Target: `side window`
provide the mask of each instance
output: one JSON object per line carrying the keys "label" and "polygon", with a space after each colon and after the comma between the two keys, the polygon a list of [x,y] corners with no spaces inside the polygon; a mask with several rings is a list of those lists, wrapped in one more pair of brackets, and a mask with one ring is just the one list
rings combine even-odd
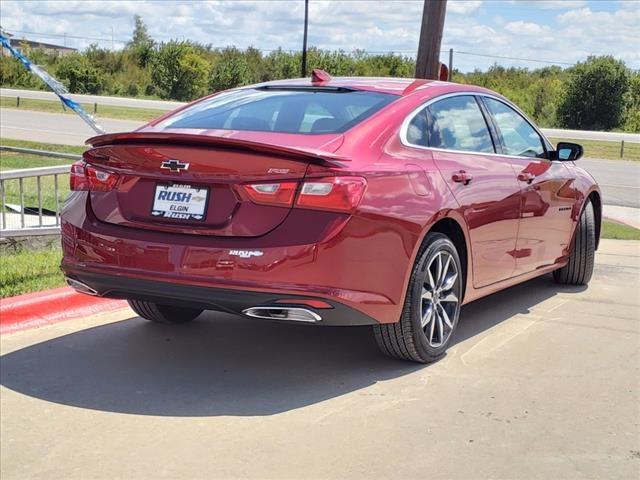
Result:
{"label": "side window", "polygon": [[507,105],[502,102],[485,96],[484,101],[489,111],[493,117],[498,128],[504,144],[505,153],[511,155],[529,157],[546,158],[546,153],[541,138],[531,125],[517,112]]}
{"label": "side window", "polygon": [[428,143],[430,147],[452,150],[469,151],[485,153],[494,153],[495,149],[484,117],[476,100],[473,96],[455,96],[438,101],[427,107],[427,131]]}
{"label": "side window", "polygon": [[408,126],[406,134],[406,139],[410,144],[427,147],[428,146],[427,129],[427,114],[426,107],[414,116]]}

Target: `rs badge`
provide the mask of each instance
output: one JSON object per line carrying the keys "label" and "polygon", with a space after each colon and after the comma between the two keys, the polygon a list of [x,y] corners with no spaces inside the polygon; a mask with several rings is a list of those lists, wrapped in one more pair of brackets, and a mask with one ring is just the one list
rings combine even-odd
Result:
{"label": "rs badge", "polygon": [[230,250],[229,253],[230,256],[237,256],[241,258],[244,258],[259,257],[263,255],[263,252],[259,250]]}

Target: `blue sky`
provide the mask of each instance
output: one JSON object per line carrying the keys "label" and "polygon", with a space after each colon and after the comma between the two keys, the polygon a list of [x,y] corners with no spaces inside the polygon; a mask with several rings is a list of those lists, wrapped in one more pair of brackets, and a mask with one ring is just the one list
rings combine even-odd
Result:
{"label": "blue sky", "polygon": [[[134,14],[140,14],[157,40],[188,39],[217,46],[235,45],[241,48],[251,45],[267,50],[281,47],[297,51],[301,46],[303,0],[271,1],[263,0],[209,1],[28,1],[2,0],[0,19],[3,28],[18,36],[56,43],[65,43],[71,47],[84,48],[93,42],[110,49],[112,34],[114,48],[121,48],[131,35]],[[449,0],[442,48],[477,54],[455,54],[455,65],[465,71],[486,68],[495,62],[507,66],[511,65],[533,67],[544,66],[543,61],[571,64],[584,59],[590,54],[612,54],[636,70],[640,68],[640,0],[607,1],[565,0]],[[417,46],[423,1],[419,0],[342,1],[310,0],[309,44],[323,48],[380,52],[392,51],[414,56]],[[531,60],[498,59],[481,55],[522,58]]]}

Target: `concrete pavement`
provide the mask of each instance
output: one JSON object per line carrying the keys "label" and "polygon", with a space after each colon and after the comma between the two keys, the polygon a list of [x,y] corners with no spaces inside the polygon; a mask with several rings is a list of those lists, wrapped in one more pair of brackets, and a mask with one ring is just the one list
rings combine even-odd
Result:
{"label": "concrete pavement", "polygon": [[603,216],[606,218],[640,229],[640,208],[625,207],[605,204],[603,207]]}
{"label": "concrete pavement", "polygon": [[3,336],[0,340],[1,415],[0,475],[6,480],[29,478],[261,478],[519,478],[638,478],[640,471],[640,301],[637,293],[640,271],[640,242],[603,241],[596,258],[596,272],[589,288],[558,287],[545,276],[465,306],[454,346],[442,361],[427,367],[393,361],[379,356],[368,328],[320,328],[281,324],[211,313],[191,324],[176,327],[150,324],[126,311]]}

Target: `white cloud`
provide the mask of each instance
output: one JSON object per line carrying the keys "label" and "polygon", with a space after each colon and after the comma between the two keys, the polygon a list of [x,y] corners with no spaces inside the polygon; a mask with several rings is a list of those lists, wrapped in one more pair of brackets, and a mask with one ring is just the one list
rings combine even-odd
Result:
{"label": "white cloud", "polygon": [[[18,31],[67,35],[67,45],[83,49],[93,42],[110,49],[112,34],[115,48],[121,48],[130,38],[133,27],[133,14],[140,14],[156,40],[188,39],[214,46],[235,45],[242,48],[252,45],[266,50],[278,48],[297,50],[301,48],[304,7],[302,0],[270,1],[132,1],[29,1],[1,0],[0,21],[3,27],[17,35],[62,44],[64,37],[45,37],[23,34]],[[525,1],[517,4],[520,13],[527,4],[525,18],[514,17],[515,8],[508,2],[449,0],[442,48],[481,54],[549,60],[573,63],[591,53],[615,53],[635,68],[640,68],[637,26],[640,22],[640,1],[616,4],[617,11],[599,11],[588,2]],[[382,1],[353,1],[311,0],[310,5],[309,44],[323,48],[347,50],[362,49],[372,52],[392,51],[411,55],[416,53],[423,5],[422,0]],[[476,67],[485,68],[495,62],[494,58],[455,54],[456,67],[466,70]],[[536,67],[545,64],[498,59],[500,64]],[[71,36],[92,37],[77,40]]]}
{"label": "white cloud", "polygon": [[505,24],[503,28],[508,32],[517,35],[528,35],[533,36],[542,35],[546,35],[551,33],[551,29],[547,26],[542,26],[538,24],[533,22],[516,21]]}
{"label": "white cloud", "polygon": [[474,12],[478,10],[481,6],[483,2],[480,0],[448,0],[446,9],[447,13],[462,14],[469,14]]}
{"label": "white cloud", "polygon": [[534,0],[530,2],[522,2],[525,3],[532,3],[538,8],[549,10],[557,10],[577,8],[581,7],[587,4],[586,0]]}

